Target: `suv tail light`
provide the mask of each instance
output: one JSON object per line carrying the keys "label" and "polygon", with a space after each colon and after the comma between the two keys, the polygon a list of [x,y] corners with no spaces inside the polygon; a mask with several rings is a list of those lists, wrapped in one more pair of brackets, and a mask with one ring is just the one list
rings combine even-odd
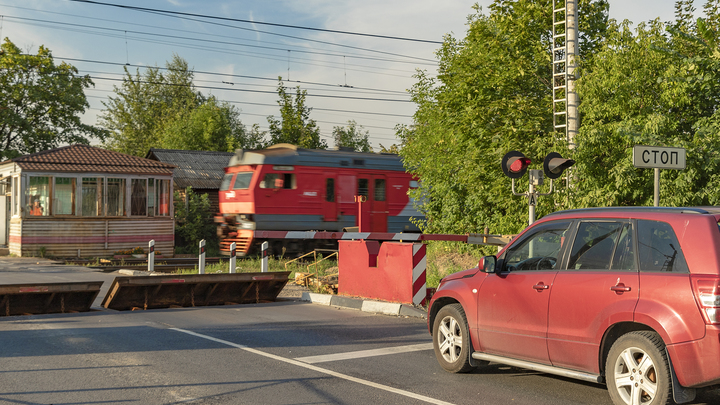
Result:
{"label": "suv tail light", "polygon": [[693,276],[692,281],[695,297],[707,324],[720,324],[720,277],[716,276]]}

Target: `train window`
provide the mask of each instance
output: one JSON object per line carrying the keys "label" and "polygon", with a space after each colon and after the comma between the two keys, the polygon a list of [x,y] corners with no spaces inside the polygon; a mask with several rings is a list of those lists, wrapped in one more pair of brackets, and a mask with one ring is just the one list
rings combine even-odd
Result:
{"label": "train window", "polygon": [[230,187],[233,175],[234,174],[225,174],[222,181],[220,190],[223,191],[228,190]]}
{"label": "train window", "polygon": [[233,187],[234,190],[247,189],[249,188],[251,180],[252,180],[253,172],[238,172]]}
{"label": "train window", "polygon": [[374,182],[374,200],[377,201],[385,201],[386,199],[386,188],[385,179],[375,179]]}
{"label": "train window", "polygon": [[267,173],[263,179],[260,183],[260,188],[275,189],[292,189],[296,188],[295,179],[295,175],[291,173]]}
{"label": "train window", "polygon": [[358,188],[357,195],[366,197],[369,195],[368,184],[368,179],[364,179],[360,178],[362,179],[358,179]]}
{"label": "train window", "polygon": [[326,201],[329,202],[334,202],[335,200],[335,190],[334,179],[332,178],[327,178],[326,181]]}

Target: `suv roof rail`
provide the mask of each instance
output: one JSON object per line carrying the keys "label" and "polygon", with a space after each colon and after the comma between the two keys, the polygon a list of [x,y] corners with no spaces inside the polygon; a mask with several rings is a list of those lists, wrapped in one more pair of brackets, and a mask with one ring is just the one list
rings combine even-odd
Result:
{"label": "suv roof rail", "polygon": [[557,211],[546,215],[546,216],[569,213],[593,212],[631,211],[636,212],[669,212],[695,214],[720,214],[720,207],[644,207],[630,206],[628,207],[599,207],[575,209]]}

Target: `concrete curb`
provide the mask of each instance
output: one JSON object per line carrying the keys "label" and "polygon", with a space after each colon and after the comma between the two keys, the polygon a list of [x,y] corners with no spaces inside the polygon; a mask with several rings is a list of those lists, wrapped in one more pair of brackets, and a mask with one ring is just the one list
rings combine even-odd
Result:
{"label": "concrete curb", "polygon": [[335,306],[343,308],[360,310],[365,312],[396,316],[411,317],[426,319],[427,315],[426,311],[412,306],[403,304],[352,298],[334,295],[303,292],[301,300],[315,304],[330,306]]}
{"label": "concrete curb", "polygon": [[119,269],[121,270],[117,270],[118,274],[132,276],[146,276],[161,275],[164,273],[149,272],[145,270],[137,270],[123,269]]}

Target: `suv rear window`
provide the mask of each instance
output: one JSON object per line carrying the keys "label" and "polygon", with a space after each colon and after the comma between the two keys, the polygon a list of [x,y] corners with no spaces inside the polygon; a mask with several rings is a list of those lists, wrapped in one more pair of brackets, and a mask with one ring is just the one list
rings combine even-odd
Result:
{"label": "suv rear window", "polygon": [[666,272],[689,272],[685,259],[673,229],[670,225],[664,222],[644,220],[638,220],[638,239],[639,261],[641,271]]}

